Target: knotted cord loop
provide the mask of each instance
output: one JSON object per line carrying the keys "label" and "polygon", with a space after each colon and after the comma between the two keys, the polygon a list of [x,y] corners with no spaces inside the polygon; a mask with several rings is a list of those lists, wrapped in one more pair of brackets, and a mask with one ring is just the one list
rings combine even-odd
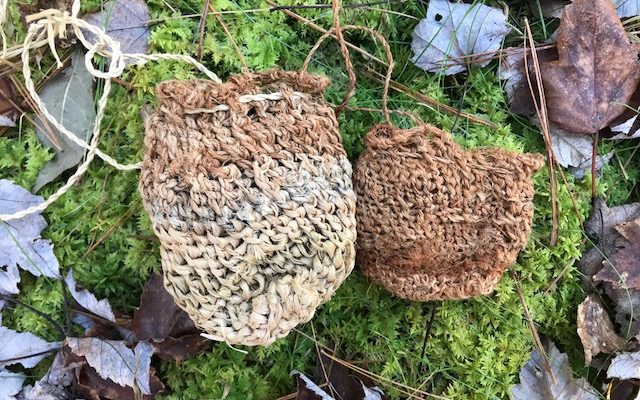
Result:
{"label": "knotted cord loop", "polygon": [[[148,61],[169,60],[183,61],[193,65],[210,79],[216,82],[221,82],[217,75],[210,71],[202,64],[189,56],[176,54],[127,54],[122,52],[119,42],[110,37],[103,29],[77,17],[80,8],[79,1],[75,0],[71,12],[52,9],[46,10],[26,17],[27,22],[31,23],[23,43],[21,55],[25,86],[34,103],[35,107],[58,131],[75,144],[87,150],[86,158],[62,187],[41,204],[10,214],[0,214],[0,220],[7,221],[14,220],[44,210],[70,189],[86,171],[96,155],[108,164],[119,170],[126,171],[140,169],[142,163],[122,164],[97,148],[100,133],[109,94],[111,90],[111,79],[120,76],[126,67],[125,59],[133,59],[142,64]],[[29,63],[30,57],[30,50],[48,44],[59,68],[63,65],[56,49],[55,42],[56,38],[66,38],[69,27],[87,50],[85,57],[85,67],[92,76],[105,80],[103,92],[98,102],[95,122],[90,143],[88,143],[66,128],[49,111],[37,92],[32,77]],[[107,70],[101,71],[95,68],[92,61],[96,55],[104,56],[110,59]],[[90,33],[94,42],[90,41],[85,33]]]}

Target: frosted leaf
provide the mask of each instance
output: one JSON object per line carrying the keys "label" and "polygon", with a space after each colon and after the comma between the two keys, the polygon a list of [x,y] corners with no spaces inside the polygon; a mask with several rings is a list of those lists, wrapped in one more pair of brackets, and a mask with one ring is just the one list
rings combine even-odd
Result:
{"label": "frosted leaf", "polygon": [[420,68],[430,72],[439,72],[449,75],[465,71],[468,63],[483,66],[487,65],[491,60],[491,56],[498,51],[504,38],[510,29],[506,22],[506,18],[501,10],[478,3],[473,4],[451,3],[446,0],[430,0],[426,17],[419,22],[414,31],[411,47],[414,54],[412,61]]}
{"label": "frosted leaf", "polygon": [[[20,292],[17,286],[20,279],[18,267],[26,270],[36,276],[42,275],[53,278],[60,278],[59,265],[53,251],[53,245],[47,240],[41,238],[40,233],[47,226],[47,222],[38,212],[16,220],[5,222],[0,220],[0,294],[16,294]],[[8,214],[23,210],[43,202],[43,198],[32,194],[28,191],[8,180],[2,179],[0,183],[0,213]]]}
{"label": "frosted leaf", "polygon": [[551,341],[545,348],[549,369],[545,362],[545,355],[541,354],[537,349],[533,351],[531,358],[520,371],[520,383],[511,387],[512,396],[513,400],[546,400],[550,399],[561,400],[595,400],[599,398],[589,383],[583,378],[575,379],[569,364],[567,355],[559,351]]}
{"label": "frosted leaf", "polygon": [[75,354],[86,358],[88,364],[104,379],[109,379],[121,386],[139,387],[143,394],[151,394],[149,379],[151,357],[154,351],[153,347],[147,342],[139,342],[133,350],[129,349],[124,341],[104,340],[97,338],[67,338],[65,343]]}
{"label": "frosted leaf", "polygon": [[23,384],[26,378],[24,374],[20,373],[16,373],[12,372],[0,367],[0,399],[14,399],[17,394],[22,390]]}
{"label": "frosted leaf", "polygon": [[0,368],[8,365],[21,364],[26,368],[32,368],[44,358],[50,354],[52,350],[60,348],[60,342],[48,342],[29,332],[17,332],[0,325]]}
{"label": "frosted leaf", "polygon": [[[110,321],[115,322],[115,315],[114,315],[110,304],[107,299],[98,300],[92,293],[85,289],[78,290],[76,287],[76,283],[71,270],[70,270],[65,279],[65,281],[73,298],[83,307],[89,311]],[[90,329],[94,324],[92,320],[87,316],[78,314],[74,318],[74,322],[86,329]]]}

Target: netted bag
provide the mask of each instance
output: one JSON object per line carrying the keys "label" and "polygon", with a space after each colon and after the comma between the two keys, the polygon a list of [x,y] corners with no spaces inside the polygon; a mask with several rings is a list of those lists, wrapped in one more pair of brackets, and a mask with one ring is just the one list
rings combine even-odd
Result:
{"label": "netted bag", "polygon": [[522,154],[494,148],[485,148],[472,151],[465,151],[451,139],[449,134],[427,124],[408,130],[396,129],[384,124],[375,128],[366,135],[364,151],[355,166],[354,183],[357,195],[358,263],[364,274],[397,296],[419,301],[466,298],[492,292],[506,268],[515,263],[518,253],[526,243],[531,229],[534,190],[531,180],[532,174],[544,165],[540,155]]}
{"label": "netted bag", "polygon": [[232,77],[225,84],[199,80],[163,82],[157,89],[158,109],[146,125],[145,154],[139,188],[160,243],[165,286],[178,303],[211,338],[233,344],[264,345],[284,336],[297,325],[311,319],[317,307],[328,300],[353,269],[355,258],[355,197],[351,181],[352,169],[342,145],[334,110],[324,101],[323,92],[330,80],[305,73],[274,70],[264,73],[247,73]]}

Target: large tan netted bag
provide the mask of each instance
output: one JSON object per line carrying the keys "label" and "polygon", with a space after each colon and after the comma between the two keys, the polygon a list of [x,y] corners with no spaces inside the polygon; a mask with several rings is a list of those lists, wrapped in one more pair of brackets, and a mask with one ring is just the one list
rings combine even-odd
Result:
{"label": "large tan netted bag", "polygon": [[369,132],[365,140],[365,149],[355,166],[354,183],[357,195],[358,264],[366,275],[397,296],[418,301],[466,298],[492,292],[506,268],[513,264],[528,239],[533,212],[532,200],[534,191],[530,176],[544,164],[540,155],[522,154],[493,148],[467,151],[452,141],[449,134],[427,124],[405,131],[383,124]]}
{"label": "large tan netted bag", "polygon": [[353,269],[355,258],[355,197],[351,180],[351,166],[343,149],[334,110],[323,100],[323,92],[330,80],[305,73],[274,70],[266,73],[247,73],[232,77],[225,84],[199,80],[163,82],[157,89],[158,109],[146,126],[146,151],[140,179],[140,187],[145,207],[150,214],[154,231],[159,237],[166,288],[197,325],[217,340],[246,345],[268,344],[285,335],[298,324],[311,319],[317,307],[328,300]]}

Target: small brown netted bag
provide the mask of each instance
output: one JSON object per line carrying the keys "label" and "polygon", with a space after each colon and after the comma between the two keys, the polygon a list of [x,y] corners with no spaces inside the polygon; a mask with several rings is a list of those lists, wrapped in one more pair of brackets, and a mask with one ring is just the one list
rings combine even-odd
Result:
{"label": "small brown netted bag", "polygon": [[528,239],[533,212],[532,200],[534,191],[530,176],[544,164],[540,155],[521,154],[493,148],[467,151],[452,141],[449,134],[427,124],[408,130],[395,129],[386,124],[375,128],[366,135],[365,149],[355,166],[354,183],[357,195],[358,264],[366,275],[397,296],[418,301],[466,298],[492,292],[504,270],[513,264]]}
{"label": "small brown netted bag", "polygon": [[355,258],[355,197],[351,180],[351,166],[343,149],[334,110],[323,100],[323,92],[330,80],[300,72],[274,71],[264,73],[248,73],[232,77],[225,83],[197,80],[164,82],[157,88],[158,112],[147,122],[145,144],[146,150],[140,181],[140,190],[160,243],[166,288],[197,325],[217,340],[248,345],[268,344],[285,335],[298,324],[311,319],[317,307],[328,300],[353,269]]}

